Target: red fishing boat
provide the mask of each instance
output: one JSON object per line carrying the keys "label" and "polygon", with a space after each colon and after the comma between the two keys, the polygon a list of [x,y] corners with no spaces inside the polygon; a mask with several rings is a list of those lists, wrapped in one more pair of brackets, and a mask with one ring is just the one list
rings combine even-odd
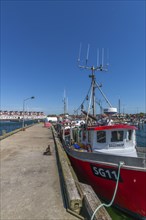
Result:
{"label": "red fishing boat", "polygon": [[114,201],[114,206],[115,206],[125,212],[138,219],[146,219],[146,158],[142,158],[138,157],[135,147],[135,127],[133,126],[118,124],[114,125],[100,126],[89,126],[81,129],[81,141],[70,146],[68,145],[64,145],[66,151],[77,174],[80,180],[85,182],[91,185],[94,189],[98,196],[105,201],[110,202],[114,193],[117,179],[118,177],[118,170],[120,165],[120,173],[118,187],[116,195]]}
{"label": "red fishing boat", "polygon": [[[108,203],[110,203],[113,198],[113,205],[123,211],[134,217],[134,219],[146,219],[146,157],[138,157],[136,149],[136,127],[126,124],[119,123],[112,121],[112,116],[117,110],[111,106],[104,111],[108,119],[107,121],[103,118],[92,123],[87,120],[87,124],[77,129],[76,138],[74,138],[74,130],[69,140],[64,138],[64,147],[69,157],[73,167],[80,180],[90,184],[100,198]],[[92,73],[90,76],[92,80],[91,84],[93,105],[94,108],[95,96],[95,88],[99,88],[101,93],[100,87],[96,84],[94,72],[96,70],[102,70],[101,67],[91,67]],[[93,115],[96,119],[94,110],[93,108]],[[88,112],[86,116],[89,116]],[[106,99],[108,103],[110,102]],[[105,99],[105,96],[102,91]]]}

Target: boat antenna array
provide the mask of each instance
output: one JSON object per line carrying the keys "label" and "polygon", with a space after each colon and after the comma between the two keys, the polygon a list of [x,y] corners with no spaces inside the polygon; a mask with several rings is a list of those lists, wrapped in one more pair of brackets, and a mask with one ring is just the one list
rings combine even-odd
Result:
{"label": "boat antenna array", "polygon": [[81,56],[82,44],[80,43],[79,51],[78,60],[77,59],[78,63],[78,66],[79,68],[91,70],[95,72],[96,71],[107,71],[108,69],[108,65],[109,65],[108,61],[109,57],[109,50],[107,50],[107,63],[105,66],[104,62],[104,58],[105,50],[106,49],[102,48],[101,57],[101,64],[99,64],[100,60],[100,52],[98,47],[97,52],[97,63],[95,67],[93,66],[88,66],[87,63],[88,65],[89,56],[90,44],[88,44],[87,51],[86,59],[85,61],[85,65],[81,65],[81,63],[80,65],[81,59],[80,60]]}
{"label": "boat antenna array", "polygon": [[[91,78],[91,83],[92,93],[91,91],[92,97],[92,104],[93,112],[93,116],[96,116],[95,109],[95,102],[96,104],[95,95],[95,90],[97,87],[108,104],[110,108],[111,107],[112,107],[111,103],[109,101],[106,97],[104,93],[103,92],[100,87],[101,87],[101,86],[97,84],[95,76],[95,71],[107,71],[108,69],[107,70],[109,63],[108,65],[108,61],[106,65],[104,65],[104,52],[105,52],[104,48],[102,48],[101,59],[101,64],[99,64],[100,59],[99,48],[97,50],[97,65],[95,66],[91,65],[93,66],[88,66],[87,63],[88,65],[89,54],[90,46],[88,43],[85,65],[82,65],[80,64],[81,60],[80,61],[81,54],[82,44],[80,44],[79,50],[78,61],[77,59],[78,63],[78,67],[82,69],[92,70],[91,71],[92,74],[88,76]],[[107,60],[109,57],[109,53],[107,49]]]}

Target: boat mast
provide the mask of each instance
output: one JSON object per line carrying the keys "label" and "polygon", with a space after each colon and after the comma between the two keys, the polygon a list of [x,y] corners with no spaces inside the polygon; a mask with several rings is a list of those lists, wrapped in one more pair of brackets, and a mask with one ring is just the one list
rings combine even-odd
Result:
{"label": "boat mast", "polygon": [[64,91],[64,96],[63,100],[64,108],[64,115],[68,114],[67,113],[67,107],[66,94],[65,89]]}
{"label": "boat mast", "polygon": [[95,71],[107,71],[107,65],[109,64],[105,65],[104,64],[104,48],[102,48],[102,60],[100,66],[99,63],[99,49],[97,49],[97,63],[96,67],[92,66],[87,66],[87,65],[89,54],[90,45],[88,43],[87,53],[86,60],[86,64],[84,65],[80,65],[81,48],[81,43],[80,45],[79,52],[78,63],[78,67],[84,69],[90,70],[91,71],[91,75],[89,75],[89,78],[91,78],[92,92],[92,104],[93,112],[93,116],[96,116],[96,111],[95,107],[96,102],[95,95],[95,89],[100,86],[97,85],[95,75]]}
{"label": "boat mast", "polygon": [[93,65],[91,68],[92,74],[88,76],[90,77],[92,81],[91,80],[92,88],[91,86],[92,90],[92,104],[93,112],[93,116],[96,116],[96,110],[95,106],[96,108],[95,101],[95,95],[96,83],[95,79],[96,81],[95,75],[94,71],[95,73],[95,69]]}

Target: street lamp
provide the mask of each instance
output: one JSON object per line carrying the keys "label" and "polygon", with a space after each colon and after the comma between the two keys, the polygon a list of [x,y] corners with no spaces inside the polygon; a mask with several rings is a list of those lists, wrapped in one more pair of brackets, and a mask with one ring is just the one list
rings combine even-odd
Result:
{"label": "street lamp", "polygon": [[36,97],[33,96],[28,98],[27,98],[23,100],[23,115],[22,128],[23,132],[25,130],[24,127],[24,119],[25,105],[25,101],[29,100],[30,99],[34,99]]}

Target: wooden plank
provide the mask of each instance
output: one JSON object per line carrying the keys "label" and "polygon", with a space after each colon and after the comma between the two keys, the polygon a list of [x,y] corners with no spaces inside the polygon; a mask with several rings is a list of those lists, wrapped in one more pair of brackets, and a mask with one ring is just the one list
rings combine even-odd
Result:
{"label": "wooden plank", "polygon": [[[79,184],[81,188],[82,194],[83,192],[84,198],[83,205],[84,205],[90,217],[91,218],[93,214],[96,209],[101,203],[101,202],[98,197],[93,190],[91,186],[86,184],[80,183]],[[101,207],[96,213],[94,217],[94,220],[112,220],[112,219],[104,207]]]}
{"label": "wooden plank", "polygon": [[64,181],[64,185],[67,197],[68,203],[68,205],[70,209],[78,214],[79,214],[82,206],[82,199],[79,193],[76,185],[75,182],[74,178],[70,169],[67,157],[65,152],[64,151],[60,142],[54,133],[54,139],[56,143],[56,145],[58,156],[59,161],[61,168]]}

